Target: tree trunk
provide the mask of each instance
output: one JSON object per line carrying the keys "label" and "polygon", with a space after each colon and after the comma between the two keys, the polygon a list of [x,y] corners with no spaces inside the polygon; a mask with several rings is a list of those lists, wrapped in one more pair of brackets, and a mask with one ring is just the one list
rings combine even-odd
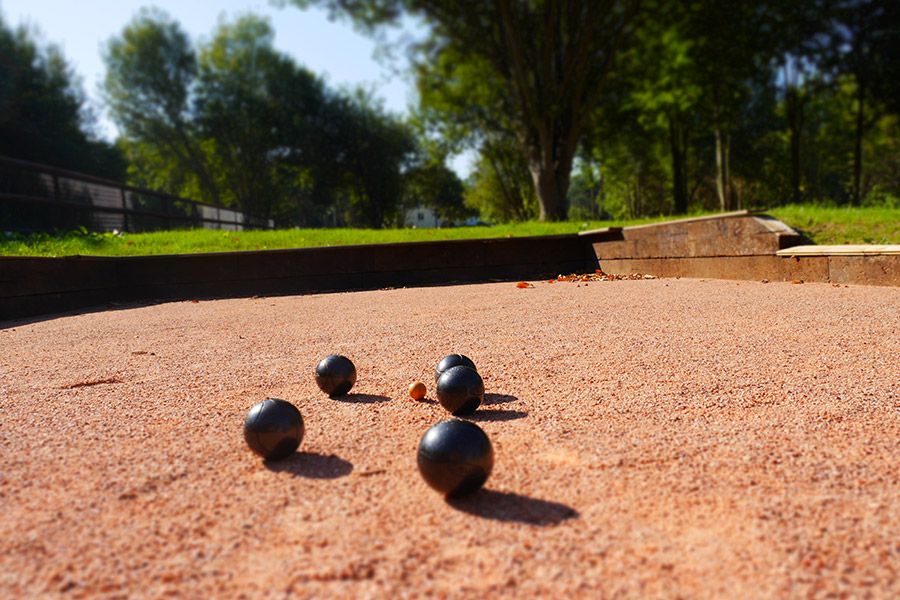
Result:
{"label": "tree trunk", "polygon": [[801,181],[801,143],[800,136],[802,124],[802,102],[798,89],[792,86],[787,89],[786,96],[786,112],[788,123],[790,142],[791,174],[791,202],[796,203],[802,202]]}
{"label": "tree trunk", "polygon": [[720,127],[717,125],[714,130],[715,137],[716,171],[716,185],[720,206],[720,210],[724,212],[731,209],[729,178],[729,144],[730,140],[728,135],[723,133]]}
{"label": "tree trunk", "polygon": [[735,210],[734,196],[734,192],[731,179],[730,160],[730,134],[726,134],[724,142],[724,182],[726,202],[730,210]]}
{"label": "tree trunk", "polygon": [[561,221],[567,219],[567,196],[574,157],[574,147],[570,150],[567,145],[554,140],[532,146],[529,158],[529,169],[531,173],[538,199],[540,211],[539,217],[541,221]]}
{"label": "tree trunk", "polygon": [[670,115],[669,121],[670,141],[672,159],[674,214],[685,214],[688,209],[688,191],[686,135],[685,127],[677,116]]}
{"label": "tree trunk", "polygon": [[857,104],[856,125],[854,155],[853,185],[852,198],[853,205],[857,206],[861,205],[862,199],[862,182],[863,138],[865,129],[864,112],[864,86],[862,81],[858,77],[857,82]]}

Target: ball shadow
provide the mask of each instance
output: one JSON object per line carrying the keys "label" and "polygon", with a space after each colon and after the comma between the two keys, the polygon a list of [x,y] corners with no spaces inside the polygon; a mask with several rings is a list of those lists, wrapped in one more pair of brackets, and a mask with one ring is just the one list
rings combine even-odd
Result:
{"label": "ball shadow", "polygon": [[464,498],[447,498],[447,504],[460,511],[482,518],[506,522],[515,522],[538,526],[556,525],[567,520],[580,518],[580,514],[573,508],[561,503],[533,498],[510,492],[503,492],[487,489],[482,489]]}
{"label": "ball shadow", "polygon": [[297,452],[282,460],[276,461],[264,461],[266,468],[274,472],[286,472],[298,477],[318,479],[335,479],[349,475],[353,469],[352,463],[335,455],[325,455],[312,452]]}
{"label": "ball shadow", "polygon": [[371,404],[372,403],[387,402],[391,400],[389,397],[379,395],[375,395],[354,393],[350,393],[345,395],[332,397],[333,400],[349,403]]}
{"label": "ball shadow", "polygon": [[487,405],[502,404],[518,401],[517,397],[510,395],[502,394],[486,393],[484,395],[483,404]]}
{"label": "ball shadow", "polygon": [[464,418],[475,421],[485,421],[489,422],[502,421],[509,421],[519,419],[526,417],[528,413],[523,411],[491,409],[485,409],[477,411],[472,414]]}

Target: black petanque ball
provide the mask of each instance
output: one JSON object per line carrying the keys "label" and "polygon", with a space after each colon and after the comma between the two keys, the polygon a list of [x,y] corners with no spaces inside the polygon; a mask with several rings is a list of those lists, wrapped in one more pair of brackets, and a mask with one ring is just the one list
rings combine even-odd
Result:
{"label": "black petanque ball", "polygon": [[436,382],[445,371],[456,366],[466,366],[477,371],[476,367],[473,361],[465,355],[459,354],[451,354],[444,357],[438,364],[435,370],[435,380]]}
{"label": "black petanque ball", "polygon": [[480,488],[488,478],[493,468],[494,456],[492,445],[486,433],[477,425],[471,422],[457,419],[453,419],[440,422],[428,429],[420,441],[417,456],[418,469],[429,486],[448,497],[458,497],[472,492]]}
{"label": "black petanque ball", "polygon": [[262,401],[253,406],[247,414],[244,424],[244,436],[247,443],[254,452],[267,460],[275,460],[287,457],[297,449],[304,435],[304,424],[300,411],[292,404],[284,400],[271,398]]}
{"label": "black petanque ball", "polygon": [[440,376],[437,383],[436,392],[438,400],[443,407],[455,416],[471,414],[479,407],[483,400],[484,392],[484,386],[482,378],[475,370],[465,366],[457,366],[448,369]]}
{"label": "black petanque ball", "polygon": [[316,381],[321,390],[331,397],[341,396],[347,394],[356,382],[357,374],[355,366],[347,357],[340,355],[329,355],[318,363],[316,370]]}

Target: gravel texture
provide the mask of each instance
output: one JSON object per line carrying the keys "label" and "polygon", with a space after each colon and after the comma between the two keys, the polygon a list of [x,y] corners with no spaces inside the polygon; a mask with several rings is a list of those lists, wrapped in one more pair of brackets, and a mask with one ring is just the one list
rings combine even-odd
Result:
{"label": "gravel texture", "polygon": [[[0,597],[308,597],[391,598],[408,596],[519,597],[900,597],[900,288],[687,280],[535,283],[525,290],[509,283],[303,296],[171,303],[0,325]],[[406,393],[411,381],[432,381],[436,361],[451,351],[472,356],[485,380],[487,399],[474,417],[492,439],[497,463],[484,491],[449,504],[424,484],[415,467],[418,438],[446,414],[434,401],[414,402]],[[307,431],[298,455],[266,465],[248,450],[241,431],[245,411],[269,395],[293,401],[303,413]],[[314,383],[314,365],[330,352],[352,358],[360,376],[351,396],[342,401],[325,397]]]}

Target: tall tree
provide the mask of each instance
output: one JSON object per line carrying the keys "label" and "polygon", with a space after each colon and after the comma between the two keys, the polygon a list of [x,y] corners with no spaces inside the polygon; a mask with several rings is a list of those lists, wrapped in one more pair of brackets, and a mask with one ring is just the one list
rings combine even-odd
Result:
{"label": "tall tree", "polygon": [[504,103],[497,108],[510,115],[520,149],[529,167],[540,205],[540,218],[547,220],[566,219],[566,195],[577,145],[589,115],[601,103],[605,81],[619,52],[632,30],[640,0],[609,0],[602,2],[579,0],[491,0],[474,4],[445,0],[292,0],[298,6],[323,5],[338,13],[350,15],[357,23],[370,28],[397,20],[404,12],[421,18],[430,26],[430,40],[419,48],[431,62],[445,52],[453,52],[464,59],[482,62],[502,85],[499,93]]}
{"label": "tall tree", "polygon": [[773,58],[772,28],[767,26],[768,11],[765,3],[724,3],[714,0],[704,0],[687,5],[684,36],[693,41],[690,54],[700,92],[700,105],[713,132],[716,174],[715,185],[720,211],[735,209],[735,195],[732,189],[732,148],[734,143],[743,143],[747,140],[735,140],[735,135],[745,118],[744,111],[752,97],[754,88],[765,87],[769,76],[769,64]]}
{"label": "tall tree", "polygon": [[270,218],[279,203],[296,184],[295,178],[312,167],[310,129],[325,100],[324,85],[316,76],[273,48],[274,32],[266,19],[246,14],[232,22],[221,22],[211,41],[202,47],[199,56],[199,75],[196,87],[196,118],[209,158],[214,164],[217,184],[244,211],[264,219]]}
{"label": "tall tree", "polygon": [[123,157],[115,148],[97,138],[92,130],[87,103],[79,82],[59,49],[51,45],[42,47],[34,34],[24,28],[13,29],[7,26],[0,15],[0,154],[111,178],[122,178],[125,167]]}
{"label": "tall tree", "polygon": [[339,169],[351,204],[345,214],[347,224],[378,228],[390,223],[398,207],[403,188],[403,174],[412,164],[417,148],[412,130],[398,118],[389,114],[368,94],[358,90],[355,95],[335,98],[332,109],[336,126],[327,142],[332,163]]}
{"label": "tall tree", "polygon": [[791,201],[797,203],[803,200],[803,183],[802,134],[804,127],[804,111],[809,99],[821,82],[820,64],[822,56],[823,34],[827,31],[825,14],[829,0],[798,0],[794,2],[772,2],[766,8],[768,16],[768,26],[774,31],[773,44],[777,57],[774,61],[780,71],[778,79],[781,83],[790,147]]}
{"label": "tall tree", "polygon": [[629,101],[638,111],[638,120],[647,127],[665,132],[670,148],[673,208],[676,214],[687,213],[690,194],[689,173],[688,169],[691,138],[695,130],[701,92],[690,51],[694,42],[684,36],[679,27],[683,22],[658,19],[646,20],[638,35],[638,41],[627,57],[632,90]]}
{"label": "tall tree", "polygon": [[165,152],[173,156],[196,176],[207,199],[220,204],[220,193],[206,156],[198,141],[192,94],[197,74],[197,61],[190,39],[180,26],[165,13],[155,9],[142,9],[120,35],[109,42],[103,55],[106,66],[105,93],[113,118],[126,136],[132,140],[158,148],[160,153]]}
{"label": "tall tree", "polygon": [[895,0],[838,0],[831,8],[831,42],[826,46],[831,52],[830,60],[826,60],[835,71],[852,74],[856,85],[855,130],[853,154],[854,159],[851,192],[851,199],[854,205],[861,205],[863,194],[863,147],[866,134],[883,114],[872,99],[880,95],[890,100],[900,91],[896,78],[900,75],[900,69],[896,66],[900,44],[900,11]]}
{"label": "tall tree", "polygon": [[466,204],[478,210],[482,216],[494,222],[521,221],[534,219],[538,214],[538,204],[532,180],[529,176],[528,165],[518,150],[514,139],[497,137],[486,141],[481,148],[480,156],[466,192]]}
{"label": "tall tree", "polygon": [[440,219],[445,222],[451,222],[464,219],[473,213],[464,206],[464,197],[465,187],[455,172],[449,169],[440,161],[430,160],[412,168],[404,174],[402,208],[407,209],[424,206],[433,208]]}

